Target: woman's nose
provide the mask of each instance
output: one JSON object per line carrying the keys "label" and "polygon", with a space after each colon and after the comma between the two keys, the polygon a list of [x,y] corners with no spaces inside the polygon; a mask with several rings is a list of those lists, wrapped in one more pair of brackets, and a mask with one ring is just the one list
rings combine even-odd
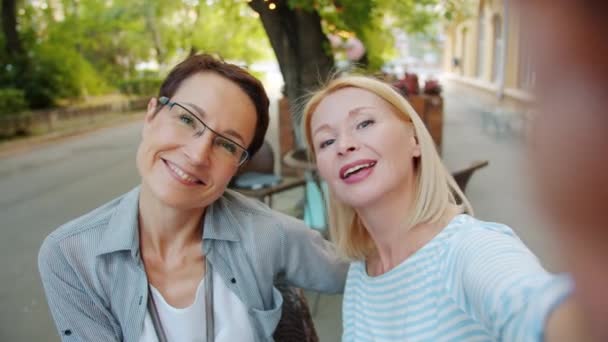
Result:
{"label": "woman's nose", "polygon": [[198,135],[190,139],[188,143],[185,147],[185,153],[189,161],[194,165],[204,165],[208,163],[212,153],[213,138],[213,134],[207,134],[210,132],[204,132],[204,134]]}
{"label": "woman's nose", "polygon": [[338,153],[339,155],[343,155],[349,153],[349,152],[353,152],[359,149],[359,143],[352,136],[348,135],[345,135],[339,140],[338,145]]}

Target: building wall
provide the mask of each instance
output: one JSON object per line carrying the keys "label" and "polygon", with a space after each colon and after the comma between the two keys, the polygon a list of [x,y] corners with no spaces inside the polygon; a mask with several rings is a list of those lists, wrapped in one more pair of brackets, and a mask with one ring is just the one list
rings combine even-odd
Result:
{"label": "building wall", "polygon": [[[532,100],[530,89],[534,82],[533,69],[524,57],[521,44],[520,17],[510,0],[477,0],[475,4],[473,15],[459,22],[453,22],[446,27],[445,34],[446,40],[444,48],[444,70],[454,79],[476,87],[489,93],[494,93],[498,99],[501,92],[509,100],[526,104]],[[502,58],[505,58],[504,70],[500,68]],[[503,24],[506,18],[508,24],[505,32]],[[454,57],[459,60],[458,66],[454,62]],[[505,16],[505,1],[508,7]]]}

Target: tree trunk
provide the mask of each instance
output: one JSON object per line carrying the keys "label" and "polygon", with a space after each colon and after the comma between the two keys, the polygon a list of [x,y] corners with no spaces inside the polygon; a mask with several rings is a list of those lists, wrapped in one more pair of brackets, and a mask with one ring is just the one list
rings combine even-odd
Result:
{"label": "tree trunk", "polygon": [[6,50],[9,56],[15,59],[23,55],[23,49],[17,30],[17,16],[16,18],[17,11],[16,0],[2,0],[2,29],[6,39]]}
{"label": "tree trunk", "polygon": [[300,119],[306,95],[327,79],[334,66],[334,61],[330,51],[330,44],[321,27],[321,18],[316,10],[310,11],[294,8],[289,8],[286,0],[275,0],[276,7],[273,11],[268,8],[269,3],[262,0],[253,0],[249,4],[259,15],[277,59],[285,84],[285,92],[291,108],[293,125],[297,146],[302,147],[304,143],[300,133]]}
{"label": "tree trunk", "polygon": [[152,40],[156,55],[157,62],[161,68],[163,67],[165,62],[166,56],[164,47],[162,43],[161,34],[157,26],[156,5],[156,1],[144,1],[145,11],[145,20],[146,26],[151,35]]}

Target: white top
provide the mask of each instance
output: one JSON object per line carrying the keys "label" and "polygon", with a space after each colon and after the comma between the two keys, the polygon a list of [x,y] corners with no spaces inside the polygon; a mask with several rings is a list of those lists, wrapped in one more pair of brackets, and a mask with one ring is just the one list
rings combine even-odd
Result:
{"label": "white top", "polygon": [[[206,340],[205,333],[206,324],[205,313],[205,290],[203,277],[200,282],[196,293],[194,302],[189,306],[184,308],[176,308],[167,303],[160,292],[151,285],[152,293],[165,334],[169,342],[202,342]],[[215,342],[230,341],[254,341],[253,331],[247,315],[247,309],[241,300],[232,292],[228,288],[219,274],[213,270],[213,290],[215,330]],[[159,342],[150,315],[148,311],[145,317],[143,330],[139,342]]]}
{"label": "white top", "polygon": [[417,252],[393,269],[379,276],[369,277],[364,262],[353,262],[348,272],[343,305],[343,342],[384,341],[542,341],[544,324],[549,314],[571,291],[571,282],[569,278],[548,273],[508,226],[481,221],[467,215],[459,215],[452,220],[446,228]]}

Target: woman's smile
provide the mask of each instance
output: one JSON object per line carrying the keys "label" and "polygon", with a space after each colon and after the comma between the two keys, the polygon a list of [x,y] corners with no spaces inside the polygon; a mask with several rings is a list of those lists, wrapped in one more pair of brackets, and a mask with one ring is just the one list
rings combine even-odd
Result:
{"label": "woman's smile", "polygon": [[164,159],[161,159],[164,163],[168,170],[170,175],[179,182],[184,185],[190,186],[197,185],[205,185],[205,183],[196,177],[189,173],[183,170],[179,167],[173,163]]}
{"label": "woman's smile", "polygon": [[366,159],[368,160],[360,160],[346,165],[341,168],[339,174],[340,177],[345,183],[350,184],[357,183],[365,179],[372,174],[373,170],[378,161]]}

